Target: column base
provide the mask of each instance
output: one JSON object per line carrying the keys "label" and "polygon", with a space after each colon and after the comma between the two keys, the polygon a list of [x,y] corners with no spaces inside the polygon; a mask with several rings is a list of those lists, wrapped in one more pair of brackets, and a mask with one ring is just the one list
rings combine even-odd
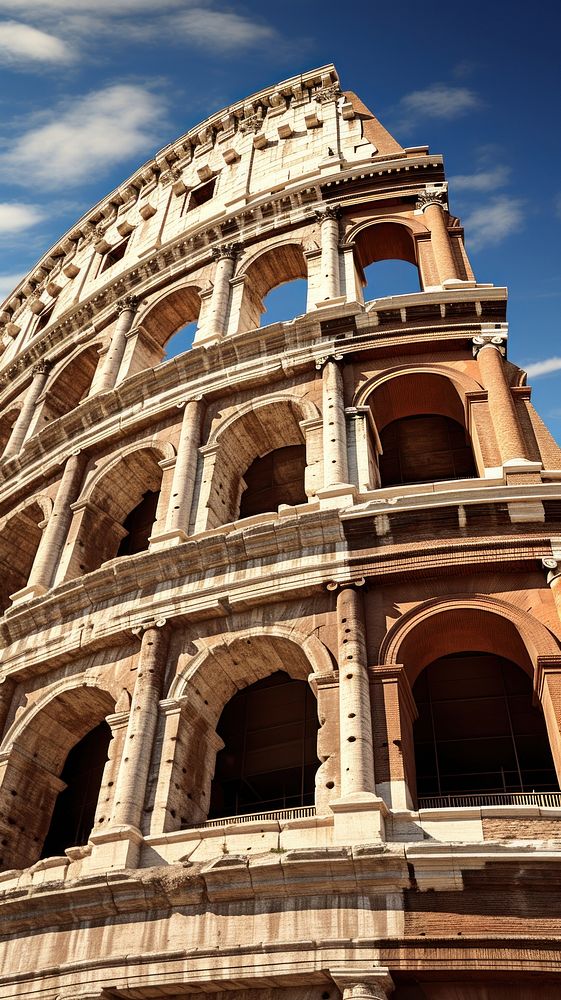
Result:
{"label": "column base", "polygon": [[91,834],[89,841],[93,846],[92,854],[83,862],[83,874],[93,874],[105,871],[119,871],[137,867],[143,838],[142,834],[137,828],[130,826],[118,826],[104,831]]}
{"label": "column base", "polygon": [[354,484],[344,483],[337,483],[329,486],[323,487],[317,491],[315,496],[320,502],[320,509],[326,509],[352,506],[356,500],[358,495],[358,489]]}
{"label": "column base", "polygon": [[529,472],[536,473],[540,473],[543,467],[542,463],[538,461],[533,461],[520,457],[521,458],[516,457],[503,462],[503,469],[505,473],[525,473]]}
{"label": "column base", "polygon": [[372,968],[329,968],[329,974],[343,996],[347,1000],[381,1000],[390,996],[395,987],[389,968],[381,966]]}
{"label": "column base", "polygon": [[330,807],[334,815],[334,844],[344,844],[365,843],[385,839],[385,817],[389,815],[389,810],[383,799],[373,793],[363,792],[356,792],[329,803]]}
{"label": "column base", "polygon": [[346,295],[340,295],[336,297],[327,298],[315,303],[315,309],[317,310],[328,309],[336,307],[347,304],[347,299]]}
{"label": "column base", "polygon": [[176,528],[153,535],[148,539],[150,551],[156,551],[176,545],[181,544],[188,540],[188,535],[182,528]]}
{"label": "column base", "polygon": [[386,782],[376,783],[376,791],[381,797],[389,808],[393,810],[402,811],[412,810],[414,807],[413,801],[406,781],[399,779],[394,779]]}
{"label": "column base", "polygon": [[13,606],[28,602],[47,593],[49,588],[39,583],[35,584],[29,585],[9,596]]}
{"label": "column base", "polygon": [[223,340],[224,336],[221,332],[215,331],[206,331],[202,330],[200,334],[196,334],[193,340],[192,347],[209,347]]}

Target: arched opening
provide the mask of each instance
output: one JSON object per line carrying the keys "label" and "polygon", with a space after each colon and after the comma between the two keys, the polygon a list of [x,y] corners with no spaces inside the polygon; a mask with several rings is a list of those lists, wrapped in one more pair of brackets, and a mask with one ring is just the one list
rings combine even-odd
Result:
{"label": "arched opening", "polygon": [[355,258],[360,282],[363,288],[369,287],[365,298],[369,299],[420,291],[421,285],[416,244],[412,234],[408,227],[394,222],[381,222],[360,230],[355,238]]}
{"label": "arched opening", "polygon": [[118,556],[135,554],[147,550],[152,529],[156,516],[159,495],[158,491],[148,490],[137,505],[132,509],[123,522],[123,527],[127,533],[120,543],[117,553]]}
{"label": "arched opening", "polygon": [[276,449],[254,460],[243,476],[246,486],[241,498],[239,517],[243,518],[258,514],[277,511],[280,504],[294,505],[307,502],[307,498],[304,486],[304,479],[306,464],[305,445],[294,445]]}
{"label": "arched opening", "polygon": [[108,758],[109,745],[112,737],[111,729],[104,719],[73,746],[67,757],[60,777],[66,786],[57,799],[48,832],[44,842],[41,857],[48,857],[62,855],[66,848],[86,844],[93,826],[105,764]]}
{"label": "arched opening", "polygon": [[45,515],[38,503],[34,502],[7,520],[0,532],[0,568],[1,572],[0,595],[0,610],[2,614],[10,605],[10,596],[26,586],[42,535],[42,525]]}
{"label": "arched opening", "polygon": [[415,371],[401,373],[382,381],[368,398],[382,449],[379,459],[380,482],[382,487],[405,484],[472,478],[478,475],[472,445],[466,425],[464,402],[454,382],[445,376],[434,372]]}
{"label": "arched opening", "polygon": [[[92,819],[99,793],[103,760],[107,758],[108,728],[104,721],[115,709],[115,699],[106,691],[83,683],[58,694],[18,724],[6,735],[5,744],[7,748],[5,767],[0,779],[0,865],[6,868],[23,868],[46,856],[71,845],[71,841],[84,843],[90,831],[85,828]],[[58,796],[64,796],[65,806],[56,807]],[[53,835],[50,842],[45,841],[50,829]]]}
{"label": "arched opening", "polygon": [[206,458],[201,481],[201,493],[195,531],[206,530],[235,520],[250,513],[262,513],[276,511],[280,503],[306,502],[309,488],[306,479],[310,470],[306,465],[305,442],[300,423],[303,417],[299,402],[281,398],[271,400],[264,405],[257,405],[226,424],[210,439],[210,443],[219,445]]}
{"label": "arched opening", "polygon": [[137,370],[158,364],[162,361],[175,357],[191,348],[197,326],[201,304],[198,287],[190,286],[175,289],[148,309],[146,313],[139,317],[140,328],[148,335],[142,346],[142,365],[133,364],[132,369]]}
{"label": "arched opening", "polygon": [[[300,244],[286,244],[269,250],[259,256],[247,269],[244,275],[244,287],[239,319],[238,332],[244,332],[260,326],[262,315],[265,311],[265,301],[267,297],[267,323],[289,319],[306,311],[305,299],[306,295],[308,273],[306,260]],[[286,285],[286,290],[279,291],[277,303],[269,293],[280,288]],[[277,316],[273,314],[272,308],[278,308]]]}
{"label": "arched opening", "polygon": [[285,322],[305,313],[307,304],[307,282],[302,279],[294,279],[272,289],[263,299],[262,306],[261,326],[268,325],[278,322]]}
{"label": "arched opening", "polygon": [[429,414],[406,417],[391,422],[379,433],[382,447],[379,463],[381,487],[396,485],[469,478],[477,476],[472,449],[465,427],[457,421],[442,415]]}
{"label": "arched opening", "polygon": [[210,818],[311,805],[314,801],[314,784],[318,761],[316,751],[318,724],[316,702],[307,682],[293,679],[284,671],[280,670],[238,692],[224,708],[217,727],[218,734],[225,744],[217,756],[215,774],[211,790]]}
{"label": "arched opening", "polygon": [[504,657],[482,652],[460,652],[437,658],[424,669],[414,684],[413,695],[420,715],[413,727],[418,795],[422,798],[449,795],[531,792],[559,790],[543,715],[540,709],[532,704],[532,685],[529,676],[514,662]]}
{"label": "arched opening", "polygon": [[45,424],[73,410],[81,401],[87,397],[94,377],[99,360],[98,346],[90,345],[64,366],[47,387],[43,404],[39,412],[34,431],[38,430]]}
{"label": "arched opening", "polygon": [[192,348],[198,324],[196,319],[186,323],[172,335],[166,343],[163,360],[166,361],[178,356]]}
{"label": "arched opening", "polygon": [[398,295],[413,294],[419,292],[421,288],[418,268],[409,262],[398,260],[383,260],[369,265],[363,269],[364,285],[364,299],[369,300]]}
{"label": "arched opening", "polygon": [[91,494],[90,503],[81,508],[78,514],[79,522],[74,572],[87,573],[99,568],[103,563],[118,556],[134,554],[148,549],[148,540],[154,528],[163,473],[159,463],[162,455],[151,448],[144,448],[127,454],[118,462],[114,464],[96,484]]}

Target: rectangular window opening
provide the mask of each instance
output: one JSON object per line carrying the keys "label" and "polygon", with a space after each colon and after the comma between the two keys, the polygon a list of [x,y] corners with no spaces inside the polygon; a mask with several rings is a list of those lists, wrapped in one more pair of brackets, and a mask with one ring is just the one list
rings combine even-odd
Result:
{"label": "rectangular window opening", "polygon": [[211,178],[210,180],[195,188],[190,191],[188,200],[187,211],[189,211],[202,205],[211,200],[213,196],[216,183],[216,178]]}
{"label": "rectangular window opening", "polygon": [[102,273],[114,266],[118,262],[123,259],[127,249],[129,240],[128,238],[106,252],[102,259],[102,264],[99,272]]}

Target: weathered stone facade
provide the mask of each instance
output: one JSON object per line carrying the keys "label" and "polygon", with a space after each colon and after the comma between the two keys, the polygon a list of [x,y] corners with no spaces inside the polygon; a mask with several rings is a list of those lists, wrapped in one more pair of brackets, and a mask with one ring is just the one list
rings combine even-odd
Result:
{"label": "weathered stone facade", "polygon": [[[523,372],[507,359],[506,290],[474,280],[459,221],[449,213],[442,159],[425,148],[403,149],[328,66],[280,84],[223,111],[165,149],[88,214],[46,255],[3,305],[0,380],[0,543],[2,554],[0,730],[0,994],[9,999],[94,1000],[211,995],[250,1000],[553,998],[558,995],[561,730],[561,451],[532,408]],[[421,292],[364,302],[364,267],[394,257],[417,265]],[[296,278],[307,279],[307,313],[289,322],[259,327],[263,300],[271,288]],[[174,332],[196,322],[193,349],[166,361],[164,351]],[[56,813],[62,795],[72,794],[79,817]]]}

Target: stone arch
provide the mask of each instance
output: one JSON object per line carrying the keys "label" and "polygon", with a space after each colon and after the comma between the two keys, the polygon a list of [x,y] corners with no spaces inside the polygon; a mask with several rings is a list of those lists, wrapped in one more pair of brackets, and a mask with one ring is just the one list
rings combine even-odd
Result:
{"label": "stone arch", "polygon": [[388,382],[404,375],[423,375],[427,374],[441,376],[451,382],[462,401],[466,415],[468,407],[468,394],[474,392],[481,392],[483,387],[477,380],[463,372],[453,369],[444,365],[433,364],[429,365],[407,364],[402,364],[375,375],[365,381],[357,388],[353,402],[354,406],[368,405],[370,397]]}
{"label": "stone arch", "polygon": [[404,664],[411,685],[425,665],[438,657],[466,649],[466,642],[478,641],[480,651],[506,656],[531,675],[537,667],[539,657],[559,656],[560,648],[551,632],[540,622],[527,612],[508,602],[489,596],[460,595],[444,600],[438,598],[427,601],[405,613],[389,630],[380,647],[379,663]]}
{"label": "stone arch", "polygon": [[327,648],[315,634],[308,634],[303,631],[278,624],[274,625],[263,624],[243,630],[243,634],[234,634],[226,639],[221,635],[211,637],[191,660],[186,669],[176,675],[170,687],[168,698],[181,698],[190,691],[202,667],[206,663],[214,648],[224,646],[231,647],[233,643],[248,638],[259,638],[279,644],[293,643],[302,651],[311,668],[310,673],[318,676],[331,673],[334,668],[334,663],[331,654]]}
{"label": "stone arch", "polygon": [[[381,485],[404,483],[469,478],[477,475],[477,461],[480,475],[484,466],[482,444],[471,420],[470,394],[481,391],[479,383],[463,373],[452,371],[442,365],[423,366],[414,364],[399,366],[374,377],[362,385],[356,393],[356,405],[369,405],[378,434],[382,439],[379,445],[383,456],[379,459]],[[394,462],[400,462],[400,449],[408,447],[413,456],[404,478],[392,478]],[[419,447],[414,447],[409,438],[419,438]]]}
{"label": "stone arch", "polygon": [[36,433],[47,423],[60,417],[74,409],[80,402],[88,396],[94,379],[99,361],[100,342],[93,342],[85,346],[81,345],[67,357],[61,360],[53,369],[38,404],[36,415],[30,428],[30,434]]}
{"label": "stone arch", "polygon": [[110,692],[90,681],[72,678],[54,686],[38,702],[21,713],[5,735],[2,746],[7,761],[0,785],[0,828],[3,847],[1,866],[22,868],[34,863],[40,856],[44,840],[47,834],[57,797],[64,787],[60,774],[70,750],[89,732],[114,711],[115,699]]}
{"label": "stone arch", "polygon": [[[398,764],[394,765],[393,783],[404,783],[406,801],[414,801],[416,796],[416,779],[413,725],[417,712],[411,691],[424,669],[442,658],[455,654],[483,653],[507,660],[521,668],[535,685],[544,663],[559,661],[560,650],[557,641],[544,625],[527,612],[504,600],[484,595],[469,594],[446,599],[437,598],[423,602],[402,615],[388,631],[380,647],[378,671],[388,671],[395,676],[401,674],[400,689],[399,732],[395,733],[402,751]],[[557,775],[561,777],[561,743],[559,735],[559,717],[558,699],[552,697],[548,687],[539,695]],[[377,773],[384,772],[384,752],[377,748]]]}
{"label": "stone arch", "polygon": [[353,245],[355,264],[358,274],[358,279],[363,288],[367,285],[365,270],[370,264],[386,260],[401,260],[413,265],[417,270],[419,277],[419,284],[421,288],[432,282],[426,279],[431,271],[432,259],[428,260],[425,247],[430,248],[430,232],[419,219],[390,215],[379,218],[361,221],[350,229],[345,237],[345,245]]}
{"label": "stone arch", "polygon": [[[173,336],[185,326],[198,320],[202,303],[200,298],[201,284],[183,281],[171,287],[168,287],[153,299],[138,313],[136,325],[142,329],[155,346],[154,364],[161,360],[162,353]],[[160,351],[160,356],[156,358],[158,347]]]}
{"label": "stone arch", "polygon": [[[138,510],[144,518],[147,512],[146,499],[152,511],[152,525],[164,516],[168,487],[164,491],[162,462],[175,456],[175,450],[171,444],[156,437],[137,442],[125,448],[116,456],[103,463],[87,481],[81,495],[74,507],[74,518],[68,544],[67,567],[64,571],[64,578],[70,578],[95,570],[103,563],[117,556],[124,540],[133,530],[133,525],[124,523]],[[127,554],[147,548],[148,534],[142,545]]]}
{"label": "stone arch", "polygon": [[26,586],[41,539],[44,525],[52,511],[53,503],[49,497],[38,495],[25,501],[0,520],[0,569],[2,582],[0,588],[0,614],[9,607],[11,597]]}
{"label": "stone arch", "polygon": [[[332,673],[333,664],[330,653],[316,636],[282,625],[269,626],[265,624],[226,636],[208,638],[170,687],[168,704],[175,702],[178,708],[174,718],[170,714],[164,743],[173,757],[161,771],[155,812],[163,817],[158,821],[166,831],[202,821],[208,815],[211,782],[214,774],[216,755],[223,745],[215,731],[224,708],[238,692],[279,671],[285,672],[293,679],[302,681]],[[325,762],[329,754],[322,751],[322,737],[318,734],[317,759]],[[322,722],[322,711],[318,700],[318,716]],[[323,792],[324,782],[318,781],[318,788]],[[324,765],[318,763],[318,774]]]}
{"label": "stone arch", "polygon": [[280,285],[299,279],[308,279],[308,267],[302,242],[294,238],[279,240],[265,249],[262,249],[248,257],[239,266],[234,283],[241,293],[232,297],[232,316],[237,316],[236,331],[242,332],[259,327],[262,314],[264,310],[263,301],[269,292]]}
{"label": "stone arch", "polygon": [[279,394],[235,409],[210,430],[207,444],[201,449],[204,459],[201,477],[197,516],[195,530],[203,530],[231,522],[239,516],[241,498],[247,484],[242,477],[257,459],[284,449],[303,448],[296,475],[303,478],[302,502],[319,487],[318,451],[313,440],[313,422],[318,420],[318,410],[312,402],[292,394]]}

